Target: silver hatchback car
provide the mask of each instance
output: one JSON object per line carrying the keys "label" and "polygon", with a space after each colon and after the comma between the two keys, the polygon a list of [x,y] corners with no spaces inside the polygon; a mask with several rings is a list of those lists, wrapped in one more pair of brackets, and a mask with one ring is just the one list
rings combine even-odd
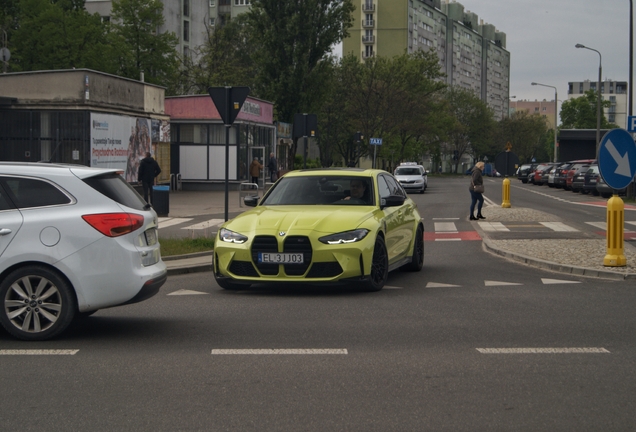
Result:
{"label": "silver hatchback car", "polygon": [[20,163],[2,162],[0,168],[0,323],[14,337],[26,340],[45,340],[60,334],[76,316],[87,316],[99,309],[142,301],[156,294],[167,279],[167,268],[161,258],[156,213],[116,170],[73,165],[59,165],[44,163]]}

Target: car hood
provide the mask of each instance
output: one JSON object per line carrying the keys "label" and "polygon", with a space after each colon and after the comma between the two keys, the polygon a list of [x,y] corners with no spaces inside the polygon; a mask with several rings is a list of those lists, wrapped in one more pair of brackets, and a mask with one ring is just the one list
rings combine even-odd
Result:
{"label": "car hood", "polygon": [[276,233],[282,231],[289,233],[298,232],[314,231],[322,233],[333,233],[346,231],[358,228],[364,221],[372,217],[376,208],[372,206],[332,206],[317,208],[313,206],[262,206],[245,212],[223,225],[227,229],[244,234],[253,233]]}
{"label": "car hood", "polygon": [[410,181],[423,180],[423,176],[421,175],[395,175],[395,178],[399,180],[397,181]]}

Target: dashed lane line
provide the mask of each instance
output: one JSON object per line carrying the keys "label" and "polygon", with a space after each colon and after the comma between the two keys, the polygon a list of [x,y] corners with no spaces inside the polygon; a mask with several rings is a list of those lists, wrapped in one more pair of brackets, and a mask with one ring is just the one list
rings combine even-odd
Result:
{"label": "dashed lane line", "polygon": [[344,355],[348,354],[347,349],[213,349],[211,352],[212,355]]}
{"label": "dashed lane line", "polygon": [[504,286],[523,285],[520,283],[513,282],[495,281],[485,280],[484,282],[485,286]]}
{"label": "dashed lane line", "polygon": [[55,349],[57,350],[37,349],[20,349],[16,350],[0,350],[0,355],[75,355],[80,349],[71,350]]}
{"label": "dashed lane line", "polygon": [[476,348],[477,351],[483,354],[604,354],[611,352],[606,349],[601,347],[593,347],[587,348],[573,347],[569,348],[566,347],[562,348]]}

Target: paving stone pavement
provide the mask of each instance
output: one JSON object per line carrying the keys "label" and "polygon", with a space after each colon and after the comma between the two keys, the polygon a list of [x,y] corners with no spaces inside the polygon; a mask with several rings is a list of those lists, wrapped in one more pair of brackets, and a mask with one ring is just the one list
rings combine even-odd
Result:
{"label": "paving stone pavement", "polygon": [[[614,279],[631,279],[636,280],[636,247],[625,240],[624,245],[624,253],[627,262],[625,267],[607,267],[602,264],[607,251],[606,239],[519,239],[497,240],[490,239],[487,234],[481,232],[484,243],[484,248],[493,253],[534,266],[565,273]],[[490,222],[561,222],[562,220],[554,215],[533,209],[525,208],[511,208],[505,209],[498,206],[489,206],[484,208],[484,213]]]}

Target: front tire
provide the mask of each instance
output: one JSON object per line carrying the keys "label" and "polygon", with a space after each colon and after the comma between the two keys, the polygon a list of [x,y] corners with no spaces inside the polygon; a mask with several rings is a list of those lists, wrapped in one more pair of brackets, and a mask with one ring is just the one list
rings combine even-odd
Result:
{"label": "front tire", "polygon": [[373,292],[382,290],[388,278],[388,255],[384,239],[380,236],[378,236],[375,242],[369,278],[363,285],[363,289],[366,291]]}
{"label": "front tire", "polygon": [[69,283],[52,270],[41,266],[29,265],[13,272],[0,284],[0,298],[2,302],[2,308],[0,312],[0,323],[11,335],[22,340],[37,341],[49,339],[56,336],[66,329],[73,319],[77,308],[75,294]]}
{"label": "front tire", "polygon": [[416,272],[420,271],[422,269],[424,260],[424,251],[423,230],[421,225],[418,225],[415,236],[413,249],[412,260],[411,262],[403,266],[402,269],[407,271]]}

